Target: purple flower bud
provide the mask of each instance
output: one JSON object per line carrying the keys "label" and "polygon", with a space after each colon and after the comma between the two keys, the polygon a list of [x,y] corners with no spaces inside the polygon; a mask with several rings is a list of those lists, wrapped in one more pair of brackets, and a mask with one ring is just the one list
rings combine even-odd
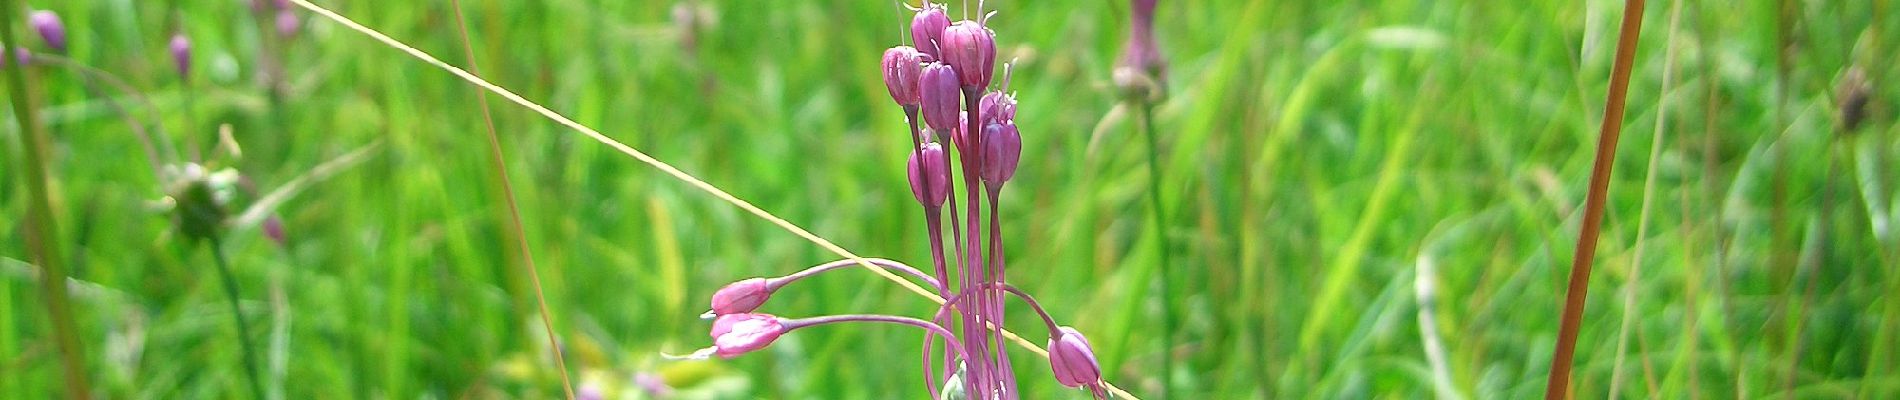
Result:
{"label": "purple flower bud", "polygon": [[1072,327],[1064,326],[1059,328],[1056,337],[1050,339],[1047,350],[1054,374],[1059,383],[1072,388],[1093,387],[1101,382],[1101,369],[1086,338]]}
{"label": "purple flower bud", "polygon": [[996,54],[993,34],[986,28],[974,21],[964,20],[945,29],[940,44],[940,59],[954,68],[963,86],[983,88],[987,88],[992,79]]}
{"label": "purple flower bud", "polygon": [[908,162],[908,177],[915,198],[927,208],[939,208],[946,202],[949,192],[949,182],[947,156],[942,147],[936,143],[924,143],[920,149],[912,152]]}
{"label": "purple flower bud", "polygon": [[983,130],[980,142],[982,149],[981,162],[979,168],[979,178],[994,187],[1012,179],[1019,164],[1021,148],[1021,137],[1016,126],[1012,121],[998,124],[988,124]]}
{"label": "purple flower bud", "polygon": [[911,26],[911,33],[914,46],[922,53],[941,60],[941,53],[939,48],[944,30],[949,27],[951,22],[947,16],[941,4],[929,4],[927,1],[923,8],[918,10],[913,19]]}
{"label": "purple flower bud", "polygon": [[[32,58],[31,52],[24,47],[13,47],[14,59],[19,65],[25,65],[31,62]],[[0,58],[0,64],[3,64],[4,58]]]}
{"label": "purple flower bud", "polygon": [[961,123],[959,115],[961,96],[958,75],[951,66],[941,63],[933,62],[923,67],[919,80],[921,105],[923,118],[930,128],[939,131],[949,131]]}
{"label": "purple flower bud", "polygon": [[287,37],[295,35],[301,29],[301,20],[290,8],[283,8],[278,11],[275,20],[275,26],[280,36]]}
{"label": "purple flower bud", "polygon": [[188,79],[190,75],[191,59],[191,45],[189,39],[182,33],[175,33],[170,40],[169,45],[169,50],[181,79]]}
{"label": "purple flower bud", "polygon": [[59,53],[65,52],[67,48],[66,33],[65,28],[58,15],[52,11],[45,10],[33,11],[29,17],[29,24],[35,29],[50,48]]}
{"label": "purple flower bud", "polygon": [[714,354],[724,358],[730,358],[767,347],[786,331],[784,324],[778,317],[766,314],[732,314],[720,316],[716,319],[710,333],[714,343]]}
{"label": "purple flower bud", "polygon": [[895,102],[902,106],[911,107],[919,106],[921,102],[919,90],[919,79],[922,72],[922,62],[924,54],[909,46],[896,46],[884,52],[882,62],[883,78],[889,92]]}
{"label": "purple flower bud", "polygon": [[1014,96],[998,92],[989,92],[980,99],[979,106],[983,125],[1008,123],[1012,123],[1016,114],[1017,102]]}
{"label": "purple flower bud", "polygon": [[732,283],[716,291],[711,300],[711,310],[714,315],[723,315],[747,313],[754,311],[770,298],[775,288],[771,286],[765,278],[751,278]]}
{"label": "purple flower bud", "polygon": [[287,243],[287,239],[282,221],[279,217],[273,215],[265,220],[262,224],[261,229],[263,234],[269,239],[279,246],[285,246]]}

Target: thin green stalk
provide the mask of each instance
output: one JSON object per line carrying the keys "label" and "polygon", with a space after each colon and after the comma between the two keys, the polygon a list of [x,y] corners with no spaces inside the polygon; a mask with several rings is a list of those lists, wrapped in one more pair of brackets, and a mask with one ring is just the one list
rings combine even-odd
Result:
{"label": "thin green stalk", "polygon": [[231,309],[231,315],[237,327],[244,367],[248,380],[249,389],[253,397],[257,399],[265,399],[263,388],[258,371],[254,346],[251,339],[251,331],[247,321],[242,314],[239,302],[240,296],[237,281],[233,274],[219,238],[212,236],[207,242],[213,255],[216,266]]}
{"label": "thin green stalk", "polygon": [[1680,19],[1682,0],[1672,1],[1664,51],[1665,57],[1663,74],[1650,150],[1646,167],[1635,248],[1630,264],[1630,276],[1623,289],[1623,314],[1618,332],[1614,365],[1609,392],[1609,396],[1620,396],[1624,380],[1623,369],[1631,328],[1635,323],[1643,264],[1647,242],[1646,237],[1651,219],[1651,212],[1657,184],[1657,172],[1665,139],[1667,123],[1670,117],[1668,95],[1674,79],[1676,56],[1673,46],[1676,32]]}
{"label": "thin green stalk", "polygon": [[[25,67],[7,68],[6,77],[12,106],[24,143],[20,151],[25,162],[22,166],[26,176],[29,206],[26,217],[25,242],[32,262],[44,269],[40,282],[44,299],[53,327],[53,336],[60,354],[67,398],[86,399],[91,398],[84,362],[84,351],[70,306],[65,283],[67,277],[57,244],[59,234],[51,205],[47,157],[50,139],[40,127],[36,110],[31,106],[32,92]],[[0,42],[18,44],[13,31],[4,21],[15,21],[14,11],[25,7],[24,1],[10,1],[0,7]]]}
{"label": "thin green stalk", "polygon": [[1173,354],[1176,325],[1175,314],[1172,305],[1171,280],[1172,253],[1168,245],[1166,218],[1161,194],[1162,182],[1158,158],[1159,149],[1157,136],[1153,120],[1153,105],[1146,99],[1137,100],[1141,124],[1142,134],[1147,142],[1147,167],[1149,174],[1149,197],[1153,219],[1152,227],[1156,240],[1159,280],[1159,296],[1161,300],[1163,325],[1161,363],[1161,384],[1158,399],[1172,399]]}
{"label": "thin green stalk", "polygon": [[1617,143],[1620,136],[1627,92],[1641,26],[1645,0],[1626,0],[1609,88],[1585,204],[1585,211],[1571,269],[1556,347],[1549,372],[1545,394],[1546,399],[1568,399],[1568,389],[1576,339],[1580,328],[1589,282],[1589,278],[1601,225]]}
{"label": "thin green stalk", "polygon": [[[561,349],[531,249],[525,235],[517,201],[506,168],[505,157],[495,130],[487,92],[475,87],[485,124],[491,173],[499,187],[506,205],[509,224],[507,232],[515,239],[521,259],[523,268],[527,270],[535,294],[540,316],[549,345],[548,349],[557,364],[562,382],[562,387],[565,397],[571,400],[575,395],[567,367]],[[476,60],[469,37],[459,0],[452,0],[459,35],[470,75],[479,76]]]}

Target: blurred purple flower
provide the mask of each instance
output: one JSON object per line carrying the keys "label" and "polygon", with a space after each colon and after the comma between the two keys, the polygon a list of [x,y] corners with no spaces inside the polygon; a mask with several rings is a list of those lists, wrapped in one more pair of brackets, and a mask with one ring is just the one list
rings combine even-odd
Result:
{"label": "blurred purple flower", "polygon": [[63,53],[67,50],[67,40],[65,28],[59,16],[51,10],[39,10],[31,13],[29,17],[29,23],[54,52]]}

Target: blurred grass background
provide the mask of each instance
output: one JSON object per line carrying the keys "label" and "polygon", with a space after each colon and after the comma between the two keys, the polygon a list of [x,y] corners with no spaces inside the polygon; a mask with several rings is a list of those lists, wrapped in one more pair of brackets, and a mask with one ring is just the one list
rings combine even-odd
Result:
{"label": "blurred grass background", "polygon": [[[1161,337],[1175,335],[1176,398],[1533,398],[1547,374],[1622,2],[1452,1],[1163,1],[1156,24],[1172,88],[1158,110],[1168,227],[1156,238],[1147,219],[1145,151],[1109,79],[1128,19],[1126,3],[992,1],[1001,59],[1015,59],[1025,153],[1002,207],[1013,281],[1092,338],[1110,381],[1141,395],[1160,392]],[[1576,397],[1900,397],[1900,260],[1895,179],[1896,20],[1882,0],[1690,2],[1670,42],[1667,0],[1650,3],[1576,365]],[[497,212],[475,92],[451,76],[300,10],[303,29],[273,49],[263,23],[239,0],[27,2],[65,17],[76,61],[118,74],[157,106],[132,110],[177,136],[212,142],[218,124],[231,124],[244,156],[234,166],[268,189],[350,150],[382,140],[375,159],[310,188],[279,209],[290,240],[282,248],[248,229],[227,240],[274,398],[550,398],[561,394],[530,291]],[[463,3],[484,76],[863,254],[928,265],[922,220],[903,178],[904,122],[877,74],[881,50],[899,43],[910,15],[882,2],[468,1]],[[713,289],[743,277],[784,274],[832,258],[816,247],[522,109],[497,101],[495,117],[549,304],[577,385],[648,399],[636,381],[664,382],[677,398],[920,398],[917,331],[875,326],[802,330],[761,353],[723,362],[665,362],[658,356],[705,346],[707,324],[695,318]],[[53,151],[54,202],[69,257],[88,378],[104,398],[223,398],[245,393],[239,348],[208,252],[183,240],[149,203],[163,196],[124,121],[66,70],[35,66]],[[19,227],[27,210],[20,161],[7,161],[1,183],[0,398],[50,398],[62,391],[51,329]],[[935,307],[867,273],[846,270],[781,290],[766,310],[788,316],[875,312],[922,315]],[[319,3],[458,65],[461,51],[449,1],[324,1]],[[1851,64],[1875,79],[1872,117],[1857,135],[1839,135],[1834,88]],[[1084,398],[1053,383],[1045,364],[1020,351],[1017,371],[1030,398]],[[1649,231],[1637,232],[1649,146],[1657,119],[1665,120]],[[173,74],[163,44],[178,27],[194,40],[198,78],[186,85]],[[1446,362],[1428,363],[1415,284],[1436,283],[1431,319]],[[1174,282],[1155,282],[1154,240],[1175,249]],[[1045,338],[1031,314],[1010,319],[1033,342]],[[1619,321],[1634,315],[1626,357],[1618,359]],[[1163,307],[1184,315],[1175,333],[1159,328]],[[5,126],[8,160],[18,160],[19,127]],[[1664,53],[1676,53],[1676,80],[1664,86]],[[1337,304],[1316,310],[1325,286],[1338,285]],[[284,75],[273,81],[265,61],[281,51]],[[1624,309],[1624,284],[1640,296]]]}

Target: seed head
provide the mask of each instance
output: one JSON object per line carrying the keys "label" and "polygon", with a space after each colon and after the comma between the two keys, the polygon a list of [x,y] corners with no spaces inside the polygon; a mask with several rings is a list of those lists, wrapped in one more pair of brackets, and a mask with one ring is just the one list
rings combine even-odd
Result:
{"label": "seed head", "polygon": [[191,59],[191,45],[189,39],[181,32],[173,35],[169,42],[168,49],[176,68],[182,79],[188,79],[190,75]]}
{"label": "seed head", "polygon": [[889,92],[895,102],[902,106],[909,107],[916,107],[920,105],[921,101],[919,85],[919,79],[922,73],[922,63],[924,54],[909,46],[896,46],[884,52],[882,62],[883,78]]}
{"label": "seed head", "polygon": [[976,21],[964,20],[945,29],[941,41],[941,60],[951,65],[955,70],[963,86],[968,87],[987,88],[992,79],[996,52],[993,33]]}
{"label": "seed head", "polygon": [[1072,388],[1093,387],[1101,382],[1101,371],[1089,343],[1085,337],[1072,327],[1064,326],[1059,328],[1057,336],[1049,340],[1048,348],[1049,358],[1055,375],[1059,383]]}
{"label": "seed head", "polygon": [[939,143],[926,143],[918,150],[912,152],[908,162],[908,176],[914,197],[927,208],[937,208],[942,206],[948,198],[949,186],[947,156]]}
{"label": "seed head", "polygon": [[940,44],[944,30],[950,26],[951,22],[945,12],[944,7],[940,4],[931,4],[926,2],[923,8],[919,9],[913,18],[911,26],[911,33],[914,45],[920,52],[936,59],[941,60]]}
{"label": "seed head", "polygon": [[732,283],[716,291],[711,300],[711,310],[714,315],[723,315],[749,313],[754,311],[770,298],[774,290],[765,278],[751,278]]}
{"label": "seed head", "polygon": [[782,320],[769,314],[748,314],[725,314],[716,319],[710,333],[714,343],[714,354],[724,358],[731,358],[767,347],[783,334],[786,330]]}
{"label": "seed head", "polygon": [[33,27],[52,50],[58,53],[63,53],[67,50],[66,31],[61,20],[57,14],[48,10],[41,10],[32,12],[29,18],[29,24]]}
{"label": "seed head", "polygon": [[1019,164],[1021,148],[1021,138],[1016,125],[1012,122],[988,124],[984,127],[980,143],[982,150],[981,163],[979,167],[979,178],[993,187],[997,187],[1013,178]]}
{"label": "seed head", "polygon": [[946,133],[960,124],[959,114],[961,97],[959,85],[959,74],[952,66],[938,62],[933,62],[923,66],[920,77],[920,96],[923,117],[929,128]]}

